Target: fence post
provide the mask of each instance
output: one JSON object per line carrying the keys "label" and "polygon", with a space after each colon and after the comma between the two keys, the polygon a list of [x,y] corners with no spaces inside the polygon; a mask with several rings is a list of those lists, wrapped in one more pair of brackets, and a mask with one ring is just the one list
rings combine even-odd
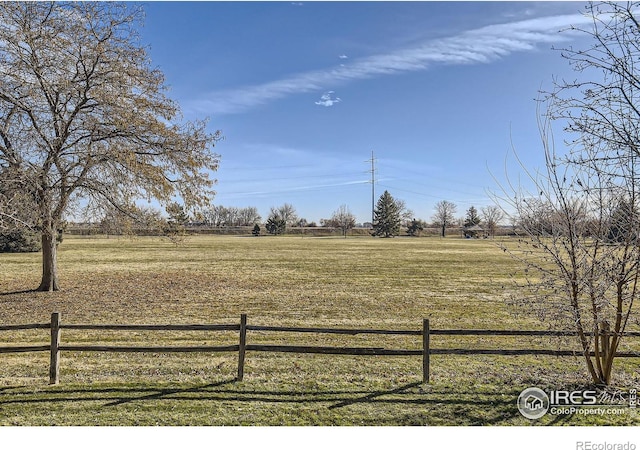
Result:
{"label": "fence post", "polygon": [[60,353],[59,349],[60,345],[61,332],[60,325],[60,313],[56,312],[51,314],[51,336],[50,359],[50,379],[49,384],[53,385],[59,383],[59,373]]}
{"label": "fence post", "polygon": [[423,319],[423,328],[422,332],[423,340],[423,383],[430,383],[430,328],[429,319]]}
{"label": "fence post", "polygon": [[241,314],[240,328],[239,333],[239,353],[238,370],[237,381],[242,381],[244,374],[244,367],[246,348],[246,342],[247,320],[247,314]]}

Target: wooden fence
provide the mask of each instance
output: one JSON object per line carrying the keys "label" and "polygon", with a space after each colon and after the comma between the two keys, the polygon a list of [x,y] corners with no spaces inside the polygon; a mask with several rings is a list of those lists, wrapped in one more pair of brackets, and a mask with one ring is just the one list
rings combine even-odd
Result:
{"label": "wooden fence", "polygon": [[[397,356],[422,356],[423,383],[428,383],[430,379],[430,355],[526,355],[579,356],[581,352],[568,350],[536,349],[507,349],[431,348],[430,338],[434,335],[455,336],[491,336],[564,337],[577,336],[576,332],[569,331],[515,330],[435,330],[430,328],[429,319],[423,319],[422,330],[397,330],[314,328],[248,325],[246,314],[242,314],[239,324],[211,325],[207,324],[183,325],[110,325],[62,324],[60,313],[53,312],[50,323],[19,325],[0,325],[0,331],[12,331],[38,329],[51,329],[50,345],[16,346],[8,346],[0,347],[0,353],[50,352],[50,384],[58,384],[60,380],[60,353],[64,351],[87,352],[155,352],[159,353],[174,352],[238,352],[237,381],[243,381],[246,351],[321,354]],[[214,346],[117,346],[95,345],[66,345],[62,343],[61,334],[62,329],[72,330],[115,331],[238,331],[238,345]],[[247,344],[247,331],[306,333],[353,335],[363,334],[420,336],[422,343],[421,349],[387,349],[380,347],[338,347],[316,346]],[[638,352],[617,352],[616,357],[640,357]],[[640,332],[625,332],[625,336],[640,337]]]}

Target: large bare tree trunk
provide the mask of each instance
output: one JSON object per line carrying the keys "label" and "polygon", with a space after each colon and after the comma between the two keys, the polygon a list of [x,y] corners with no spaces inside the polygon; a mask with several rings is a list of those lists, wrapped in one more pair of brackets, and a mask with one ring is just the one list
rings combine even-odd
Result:
{"label": "large bare tree trunk", "polygon": [[40,285],[37,290],[48,292],[56,291],[59,289],[57,267],[57,246],[56,231],[55,227],[46,227],[42,232],[42,280]]}

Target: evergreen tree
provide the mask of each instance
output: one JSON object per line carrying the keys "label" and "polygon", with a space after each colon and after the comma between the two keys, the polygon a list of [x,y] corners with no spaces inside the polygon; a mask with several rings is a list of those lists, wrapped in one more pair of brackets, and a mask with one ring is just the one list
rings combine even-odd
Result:
{"label": "evergreen tree", "polygon": [[34,252],[40,251],[41,247],[39,240],[39,236],[34,232],[25,228],[21,229],[16,229],[9,231],[0,231],[0,253],[11,253]]}
{"label": "evergreen tree", "polygon": [[260,225],[256,223],[254,226],[253,231],[252,229],[252,234],[257,237],[260,236],[261,230]]}
{"label": "evergreen tree", "polygon": [[638,212],[631,202],[621,199],[614,208],[611,214],[608,227],[606,240],[610,243],[622,243],[637,240],[637,232],[638,228],[636,224],[637,222]]}
{"label": "evergreen tree", "polygon": [[270,234],[275,235],[283,234],[286,230],[286,220],[276,215],[271,215],[266,222],[265,227]]}
{"label": "evergreen tree", "polygon": [[37,231],[37,204],[34,199],[34,191],[22,189],[13,181],[20,177],[12,167],[3,167],[0,163],[0,253],[7,252],[15,253],[22,252],[38,252],[41,248],[40,240]]}
{"label": "evergreen tree", "polygon": [[189,221],[189,216],[185,210],[184,206],[176,202],[173,202],[166,207],[166,211],[169,216],[169,221],[181,225],[186,225]]}
{"label": "evergreen tree", "polygon": [[477,225],[479,225],[481,221],[480,217],[479,217],[477,209],[473,206],[472,206],[467,210],[464,225],[466,227],[471,227]]}
{"label": "evergreen tree", "polygon": [[185,225],[189,222],[189,217],[184,208],[181,204],[175,202],[168,205],[165,210],[169,216],[169,218],[164,225],[163,230],[163,235],[177,246],[185,242],[187,233]]}
{"label": "evergreen tree", "polygon": [[393,237],[399,233],[401,220],[401,208],[397,201],[392,197],[388,191],[385,191],[379,199],[377,203],[374,211],[373,236]]}
{"label": "evergreen tree", "polygon": [[425,224],[422,220],[416,219],[414,218],[410,223],[407,228],[407,234],[410,236],[418,236],[423,229],[424,231]]}

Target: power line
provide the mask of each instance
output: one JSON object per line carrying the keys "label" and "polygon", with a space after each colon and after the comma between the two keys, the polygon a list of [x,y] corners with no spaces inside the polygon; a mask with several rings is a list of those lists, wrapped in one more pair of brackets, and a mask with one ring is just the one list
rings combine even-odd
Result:
{"label": "power line", "polygon": [[335,187],[342,187],[344,188],[354,186],[358,186],[369,183],[369,181],[352,181],[348,182],[340,182],[333,184],[305,186],[295,186],[287,188],[277,189],[271,189],[261,190],[258,188],[252,191],[234,191],[230,192],[220,191],[216,194],[220,196],[246,196],[267,195],[289,193],[301,193],[314,192]]}
{"label": "power line", "polygon": [[[379,186],[394,190],[395,191],[405,192],[420,196],[433,198],[436,199],[441,199],[443,195],[437,195],[427,194],[423,192],[419,192],[395,187],[387,185],[379,184]],[[455,200],[456,203],[462,203],[472,205],[479,202],[467,200]]]}
{"label": "power line", "polygon": [[[476,189],[484,188],[476,184],[472,184],[465,181],[459,179],[455,179],[452,177],[448,178],[444,178],[436,175],[430,174],[425,173],[411,168],[401,167],[391,164],[385,163],[385,167],[387,167],[401,171],[403,174],[409,172],[418,175],[422,178],[426,178],[447,183],[454,183],[458,185],[462,185]],[[414,182],[418,184],[420,182]],[[409,180],[413,182],[415,181]]]}
{"label": "power line", "polygon": [[[354,177],[361,174],[361,172],[347,172],[337,173],[331,172],[333,173],[326,173],[314,175],[304,175],[287,177],[283,177],[277,176],[276,181],[287,180],[303,179],[314,178],[325,178],[334,177],[332,178],[341,177]],[[256,177],[240,179],[232,178],[233,179],[224,180],[230,183],[249,182],[258,182],[265,181],[265,179],[256,176]],[[273,181],[274,178],[270,177],[267,181]]]}

